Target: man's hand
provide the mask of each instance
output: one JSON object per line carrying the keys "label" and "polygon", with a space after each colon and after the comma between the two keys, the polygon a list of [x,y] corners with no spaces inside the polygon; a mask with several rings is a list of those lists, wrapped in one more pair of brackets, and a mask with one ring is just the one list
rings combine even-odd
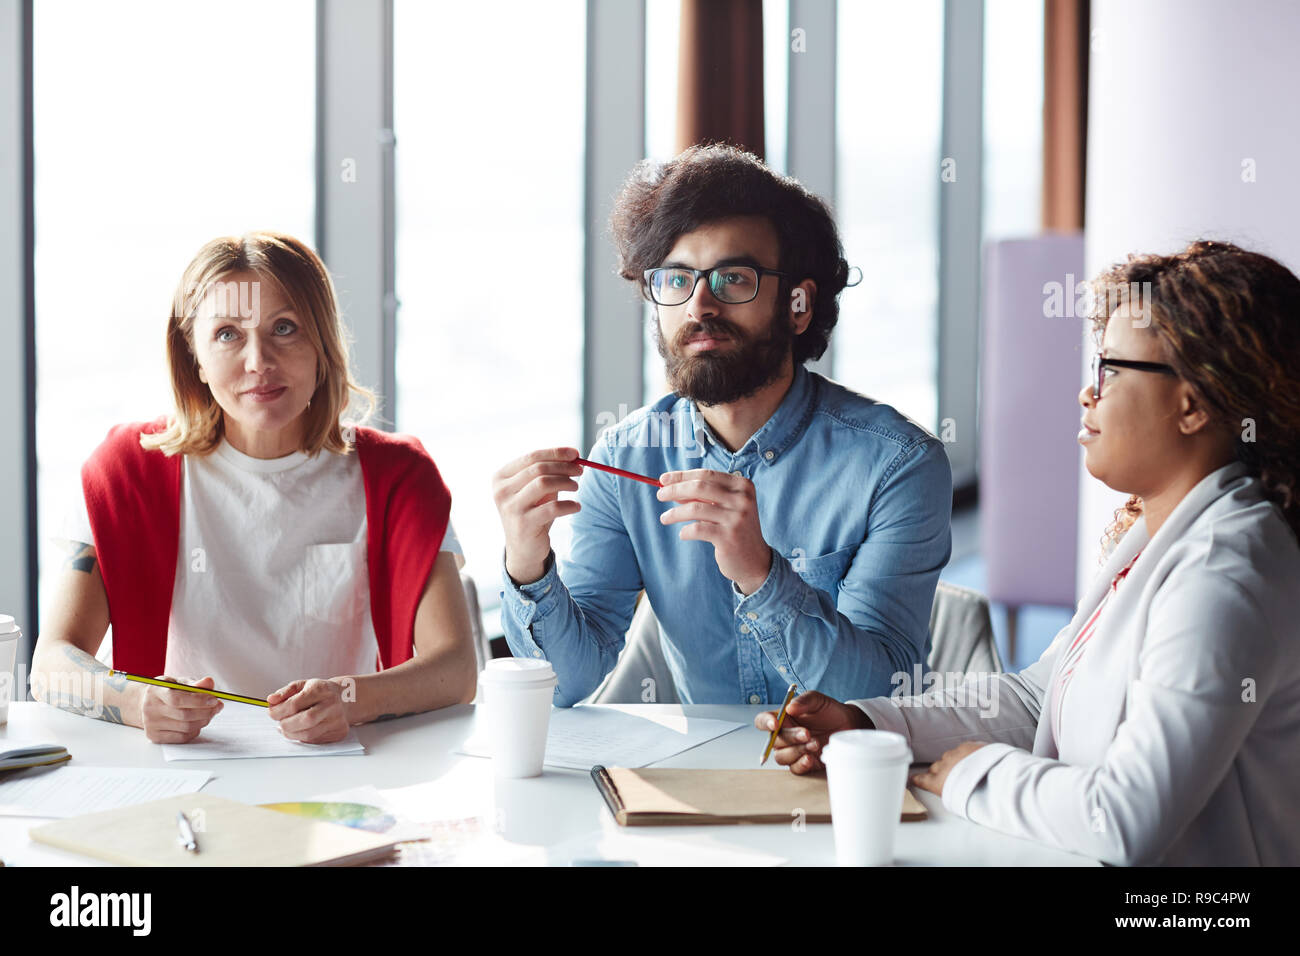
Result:
{"label": "man's hand", "polygon": [[[144,685],[146,689],[141,705],[141,726],[150,742],[176,744],[191,742],[223,707],[222,700],[213,696],[151,685]],[[210,689],[215,685],[209,676],[193,682],[163,675],[159,679]]]}
{"label": "man's hand", "polygon": [[[796,775],[824,768],[820,758],[829,737],[835,732],[853,729],[873,729],[874,725],[864,712],[856,706],[839,702],[819,692],[809,691],[793,699],[788,706],[781,728],[771,754],[779,765],[788,765]],[[769,733],[775,725],[777,711],[766,711],[755,716],[755,727]]]}
{"label": "man's hand", "polygon": [[580,455],[575,448],[553,448],[532,452],[507,464],[492,477],[493,497],[501,518],[506,540],[506,571],[516,583],[529,583],[542,577],[550,550],[549,530],[557,517],[575,513],[581,509],[579,502],[558,500],[559,492],[577,490],[578,485],[574,478],[582,473],[582,467],[574,460]]}
{"label": "man's hand", "polygon": [[744,595],[752,594],[764,583],[771,568],[771,550],[761,533],[754,484],[745,478],[707,469],[664,473],[660,479],[663,485],[656,494],[660,500],[681,502],[660,516],[661,523],[693,522],[680,529],[680,540],[700,540],[712,543],[718,568]]}
{"label": "man's hand", "polygon": [[916,786],[940,796],[949,773],[956,764],[976,750],[984,746],[986,742],[967,741],[946,752],[928,770],[912,774],[909,780]]}
{"label": "man's hand", "polygon": [[270,718],[279,721],[281,732],[288,738],[307,743],[329,743],[343,739],[348,734],[349,726],[342,697],[343,685],[332,680],[312,679],[294,681],[268,696]]}

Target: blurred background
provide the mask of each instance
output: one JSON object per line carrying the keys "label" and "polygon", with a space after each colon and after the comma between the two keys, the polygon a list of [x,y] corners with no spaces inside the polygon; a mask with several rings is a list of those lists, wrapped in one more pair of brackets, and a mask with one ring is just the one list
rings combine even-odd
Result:
{"label": "blurred background", "polygon": [[847,256],[864,280],[843,293],[840,323],[817,370],[910,416],[943,439],[954,469],[954,557],[943,578],[987,592],[1007,668],[1033,661],[1068,618],[1077,588],[1096,569],[1101,530],[1119,500],[1080,469],[1077,396],[1091,347],[1075,303],[1079,282],[1132,251],[1171,251],[1202,235],[1234,240],[1298,267],[1300,242],[1288,211],[1300,208],[1296,179],[1299,10],[1282,0],[1238,4],[1208,0],[588,0],[0,0],[0,389],[0,603],[33,641],[63,554],[52,541],[79,489],[78,468],[113,423],[151,418],[170,410],[162,337],[171,295],[185,265],[205,240],[259,228],[282,229],[312,242],[335,274],[361,380],[382,394],[381,425],[420,437],[453,490],[453,517],[490,633],[495,633],[502,539],[489,476],[517,454],[556,443],[590,448],[601,424],[665,392],[643,302],[617,275],[606,226],[611,197],[638,159],[666,159],[696,141],[728,141],[749,148],[832,203]]}

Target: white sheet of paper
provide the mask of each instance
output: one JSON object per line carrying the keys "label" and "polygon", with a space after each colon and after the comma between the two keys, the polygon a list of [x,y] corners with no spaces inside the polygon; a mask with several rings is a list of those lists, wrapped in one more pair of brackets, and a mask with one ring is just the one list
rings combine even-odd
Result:
{"label": "white sheet of paper", "polygon": [[366,751],[352,729],[342,741],[326,744],[306,744],[286,738],[280,731],[278,722],[270,718],[266,708],[229,702],[194,740],[185,744],[163,744],[163,753],[166,761],[310,756],[362,754]]}
{"label": "white sheet of paper", "polygon": [[213,776],[205,771],[157,769],[84,767],[64,765],[19,771],[0,778],[0,815],[11,816],[68,817],[114,809],[185,793],[198,792]]}
{"label": "white sheet of paper", "polygon": [[[545,766],[588,771],[595,765],[640,768],[661,761],[742,727],[742,723],[699,717],[688,717],[680,713],[664,713],[662,708],[647,708],[637,705],[581,705],[571,708],[554,708],[550,715]],[[476,734],[464,743],[459,752],[473,756],[491,756],[487,742]]]}

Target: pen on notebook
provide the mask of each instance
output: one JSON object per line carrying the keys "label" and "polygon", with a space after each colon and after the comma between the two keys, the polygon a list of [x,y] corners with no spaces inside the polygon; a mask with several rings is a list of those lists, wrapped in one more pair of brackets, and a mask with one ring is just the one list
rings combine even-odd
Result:
{"label": "pen on notebook", "polygon": [[183,812],[177,811],[178,842],[186,851],[197,854],[199,849],[193,829],[188,819]]}
{"label": "pen on notebook", "polygon": [[580,457],[575,460],[580,465],[593,468],[662,488],[662,483],[656,479],[614,467],[595,462]]}
{"label": "pen on notebook", "polygon": [[110,670],[110,676],[120,676],[132,681],[191,692],[205,694],[228,700],[265,707],[270,707],[266,700],[212,689],[197,687],[183,683],[139,676],[116,670]]}
{"label": "pen on notebook", "polygon": [[789,704],[795,695],[797,688],[797,683],[791,683],[777,717],[764,753],[760,761],[760,766],[764,765],[770,754],[782,725]]}

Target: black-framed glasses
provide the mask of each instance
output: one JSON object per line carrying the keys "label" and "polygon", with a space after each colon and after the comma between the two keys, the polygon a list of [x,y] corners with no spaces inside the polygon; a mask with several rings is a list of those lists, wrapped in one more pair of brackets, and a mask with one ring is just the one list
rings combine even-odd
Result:
{"label": "black-framed glasses", "polygon": [[756,298],[763,275],[787,276],[784,272],[765,268],[743,265],[722,265],[709,270],[700,270],[681,267],[666,267],[646,270],[643,275],[650,297],[655,304],[663,306],[675,306],[683,304],[691,298],[700,279],[707,276],[710,293],[720,301],[729,304],[744,304]]}
{"label": "black-framed glasses", "polygon": [[1095,355],[1092,364],[1092,376],[1094,401],[1100,399],[1105,379],[1105,369],[1109,367],[1139,370],[1177,376],[1176,370],[1168,364],[1143,361],[1104,358],[1099,355]]}

